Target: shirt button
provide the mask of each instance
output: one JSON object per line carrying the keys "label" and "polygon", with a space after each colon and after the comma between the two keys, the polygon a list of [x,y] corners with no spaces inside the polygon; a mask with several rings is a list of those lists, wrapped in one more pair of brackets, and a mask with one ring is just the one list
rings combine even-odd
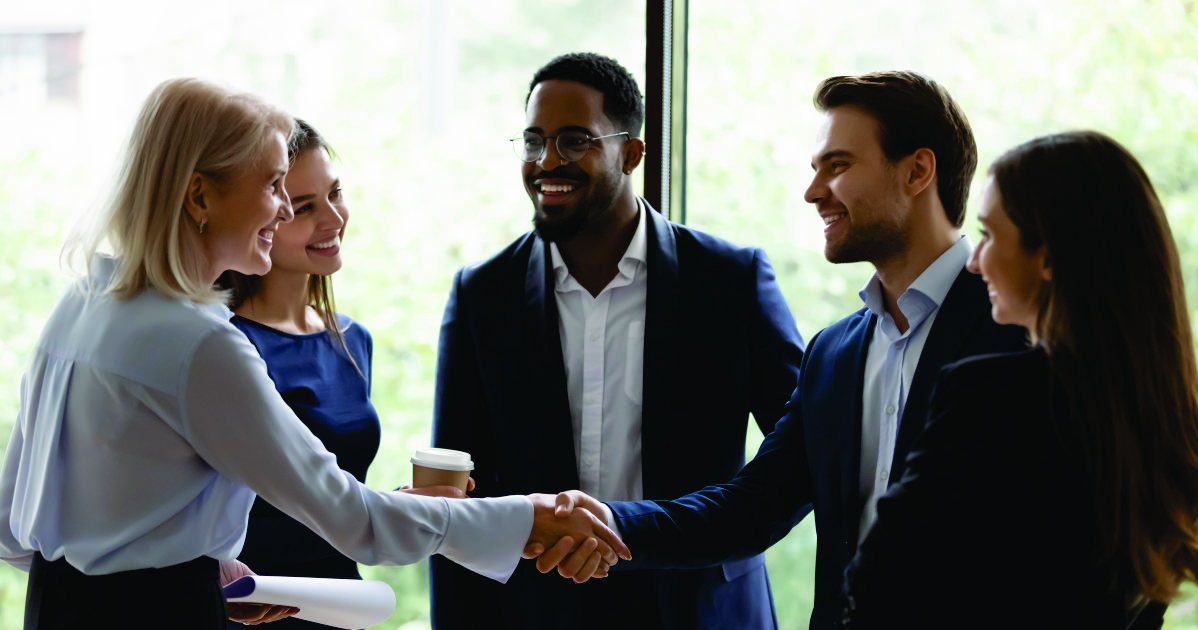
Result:
{"label": "shirt button", "polygon": [[888,479],[889,471],[886,469],[882,469],[880,476],[881,479],[884,480]]}
{"label": "shirt button", "polygon": [[593,333],[589,338],[591,342],[597,342],[599,338],[599,337],[598,333]]}
{"label": "shirt button", "polygon": [[885,410],[886,414],[891,415],[893,415],[896,411],[896,407],[893,405],[888,405]]}

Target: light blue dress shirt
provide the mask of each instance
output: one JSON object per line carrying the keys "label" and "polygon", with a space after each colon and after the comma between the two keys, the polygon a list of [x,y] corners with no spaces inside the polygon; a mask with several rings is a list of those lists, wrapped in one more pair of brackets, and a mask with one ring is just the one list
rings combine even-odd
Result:
{"label": "light blue dress shirt", "polygon": [[256,493],[313,530],[350,558],[365,564],[408,564],[437,552],[481,574],[504,582],[514,569],[532,527],[533,509],[526,497],[453,500],[371,490],[338,467],[336,460],[295,416],[276,391],[256,350],[230,322],[228,308],[172,299],[151,288],[124,302],[103,291],[115,267],[113,259],[96,257],[88,284],[73,284],[56,305],[38,341],[21,385],[21,408],[0,469],[0,558],[26,571],[37,551],[50,561],[63,558],[87,575],[173,565],[204,556],[225,560],[238,556],[244,540],[248,514]]}
{"label": "light blue dress shirt", "polygon": [[941,304],[970,257],[972,248],[968,238],[963,236],[926,269],[897,300],[897,306],[909,322],[907,331],[900,332],[893,318],[885,310],[880,281],[876,273],[859,293],[868,310],[875,316],[875,327],[867,354],[863,390],[860,474],[860,496],[862,500],[858,541],[863,540],[876,518],[876,502],[889,486],[898,430],[905,408],[906,399],[923,349]]}

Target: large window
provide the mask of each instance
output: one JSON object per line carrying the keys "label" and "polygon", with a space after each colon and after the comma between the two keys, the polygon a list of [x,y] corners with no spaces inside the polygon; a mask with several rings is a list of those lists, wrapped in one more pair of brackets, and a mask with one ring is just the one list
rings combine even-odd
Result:
{"label": "large window", "polygon": [[[1198,6],[1167,0],[1148,2],[1073,0],[933,0],[911,3],[863,0],[848,3],[757,0],[731,5],[717,0],[689,0],[686,214],[689,225],[741,243],[764,247],[775,266],[780,284],[805,338],[862,306],[856,294],[873,272],[869,264],[831,265],[823,257],[823,226],[814,208],[802,199],[811,178],[811,150],[822,116],[811,106],[814,87],[824,77],[881,70],[916,70],[947,86],[969,117],[979,145],[980,161],[964,231],[977,243],[976,215],[988,166],[1001,152],[1036,135],[1081,128],[1099,129],[1124,143],[1144,163],[1168,212],[1183,262],[1191,311],[1198,322],[1198,100]],[[766,554],[782,627],[805,627],[812,604],[815,534],[810,517]],[[1192,587],[1190,600],[1172,606],[1166,628],[1198,628]]]}
{"label": "large window", "polygon": [[[18,408],[18,382],[35,338],[67,278],[56,264],[59,242],[72,215],[93,211],[102,200],[137,108],[154,85],[167,78],[193,74],[260,92],[316,126],[336,148],[352,214],[341,271],[335,278],[339,309],[367,325],[375,339],[373,398],[383,423],[383,445],[367,479],[372,488],[392,488],[409,479],[408,453],[429,443],[436,344],[441,315],[454,269],[490,255],[530,227],[531,209],[506,139],[524,127],[523,101],[533,72],[557,53],[589,49],[618,58],[646,86],[646,0],[369,0],[342,4],[307,0],[213,0],[202,7],[150,0],[114,0],[101,6],[72,0],[43,0],[0,11],[0,119],[7,122],[0,148],[0,221],[6,233],[0,266],[0,447],[5,443]],[[800,0],[689,1],[686,211],[691,226],[768,251],[804,338],[860,306],[855,293],[872,271],[865,265],[832,266],[822,259],[822,225],[802,196],[810,178],[810,150],[820,118],[810,105],[811,90],[823,76],[896,68],[919,70],[944,83],[962,103],[978,135],[983,169],[1002,150],[1038,134],[1074,127],[1096,127],[1122,140],[1143,160],[1163,196],[1187,266],[1192,308],[1198,304],[1198,68],[1198,7],[1182,1],[970,0],[815,2]],[[811,603],[814,532],[809,518],[767,555],[782,628],[806,628]],[[426,567],[364,568],[364,576],[391,582],[400,602],[384,629],[428,626]],[[0,562],[0,630],[20,628],[26,576]],[[1196,628],[1193,599],[1172,607],[1167,628]],[[981,191],[975,184],[972,217]]]}

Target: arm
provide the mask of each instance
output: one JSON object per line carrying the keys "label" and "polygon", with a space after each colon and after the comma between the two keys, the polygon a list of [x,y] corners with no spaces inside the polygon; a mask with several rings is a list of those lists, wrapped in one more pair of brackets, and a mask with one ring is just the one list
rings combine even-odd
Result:
{"label": "arm", "polygon": [[[28,572],[32,563],[34,552],[23,547],[12,534],[11,519],[14,497],[14,488],[19,471],[20,455],[24,440],[21,415],[19,413],[8,443],[0,472],[0,558],[19,569]],[[22,409],[25,409],[25,391],[23,378],[22,385]]]}
{"label": "arm", "polygon": [[260,357],[244,337],[232,329],[218,328],[201,342],[183,379],[182,421],[177,430],[209,465],[227,477],[245,484],[278,508],[302,522],[345,555],[364,564],[408,564],[437,552],[486,576],[504,581],[514,568],[533,523],[529,501],[521,497],[479,501],[446,501],[397,492],[381,493],[366,488],[337,466],[336,459],[299,421],[275,391]]}
{"label": "arm", "polygon": [[748,336],[753,387],[751,395],[751,412],[763,435],[769,435],[783,415],[787,404],[795,390],[803,355],[804,344],[788,306],[778,287],[774,272],[764,251],[756,250],[754,258],[754,300]]}

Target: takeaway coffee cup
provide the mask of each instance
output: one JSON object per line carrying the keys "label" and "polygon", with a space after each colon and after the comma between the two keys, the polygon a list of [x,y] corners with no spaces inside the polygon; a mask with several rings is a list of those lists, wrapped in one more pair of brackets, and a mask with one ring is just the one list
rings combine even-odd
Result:
{"label": "takeaway coffee cup", "polygon": [[469,453],[454,450],[437,448],[421,448],[416,450],[411,459],[413,466],[413,487],[418,488],[439,485],[455,486],[465,492],[470,474],[474,467]]}

